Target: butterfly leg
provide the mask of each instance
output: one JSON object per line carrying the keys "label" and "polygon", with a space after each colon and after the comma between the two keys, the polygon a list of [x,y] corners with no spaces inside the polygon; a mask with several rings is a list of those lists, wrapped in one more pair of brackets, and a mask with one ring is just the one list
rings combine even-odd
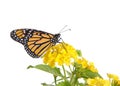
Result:
{"label": "butterfly leg", "polygon": [[68,52],[65,46],[66,45],[62,38],[58,39],[63,41],[58,43],[61,43],[63,48],[64,48],[66,52]]}

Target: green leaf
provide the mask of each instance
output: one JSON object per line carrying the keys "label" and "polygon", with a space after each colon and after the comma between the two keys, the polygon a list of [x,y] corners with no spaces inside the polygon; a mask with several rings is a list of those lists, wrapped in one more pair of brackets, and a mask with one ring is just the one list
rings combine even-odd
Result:
{"label": "green leaf", "polygon": [[98,77],[102,78],[99,73],[95,72],[90,71],[92,70],[85,69],[81,72],[80,76],[81,74],[81,77],[86,78],[93,78]]}
{"label": "green leaf", "polygon": [[27,67],[27,69],[31,68],[35,68],[41,70],[52,74],[56,76],[60,76],[63,77],[62,73],[61,73],[59,68],[53,67],[55,68],[50,67],[49,65],[39,64],[40,65],[32,66],[31,65]]}
{"label": "green leaf", "polygon": [[42,83],[42,86],[55,86],[51,84],[50,84]]}
{"label": "green leaf", "polygon": [[55,86],[71,86],[70,83],[71,82],[65,81],[64,82],[60,82]]}
{"label": "green leaf", "polygon": [[76,50],[76,51],[79,57],[80,56],[81,58],[82,54],[81,50]]}

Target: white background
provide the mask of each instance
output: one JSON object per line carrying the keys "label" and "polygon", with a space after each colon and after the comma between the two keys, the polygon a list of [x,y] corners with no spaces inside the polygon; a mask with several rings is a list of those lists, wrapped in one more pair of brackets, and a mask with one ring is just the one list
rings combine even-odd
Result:
{"label": "white background", "polygon": [[120,75],[120,21],[120,1],[118,0],[63,0],[1,0],[0,3],[0,86],[40,86],[40,83],[45,82],[49,82],[53,79],[51,75],[35,69],[30,69],[28,70],[26,69],[28,65],[34,65],[38,64],[42,62],[41,58],[39,59],[34,59],[29,56],[25,51],[23,46],[20,44],[14,41],[10,38],[10,33],[13,29],[22,28],[34,28],[40,30],[46,31],[52,33],[57,33],[65,26],[63,25],[67,25],[69,26],[65,29],[70,28],[73,30],[63,33],[62,32],[62,37],[64,41],[72,45],[77,49],[81,49],[84,57],[90,61],[94,62],[100,73],[105,77],[106,77],[106,73],[114,73]]}

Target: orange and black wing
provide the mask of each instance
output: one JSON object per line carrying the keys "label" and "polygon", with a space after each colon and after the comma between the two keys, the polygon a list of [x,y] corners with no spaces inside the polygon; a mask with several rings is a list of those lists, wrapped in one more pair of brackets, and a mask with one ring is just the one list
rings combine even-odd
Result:
{"label": "orange and black wing", "polygon": [[24,45],[24,40],[26,37],[30,29],[15,29],[17,30],[13,30],[10,34],[11,38],[16,41]]}
{"label": "orange and black wing", "polygon": [[40,31],[33,29],[16,29],[18,30],[13,30],[11,33],[11,35],[12,39],[13,39],[18,42],[24,45],[25,49],[30,56],[34,58],[38,58],[44,54],[48,49],[54,45],[59,42],[60,34],[54,34],[56,35],[42,31]]}
{"label": "orange and black wing", "polygon": [[55,44],[51,41],[54,37],[54,35],[46,32],[34,30],[30,33],[31,35],[32,36],[28,36],[28,37],[25,42],[26,42],[24,46],[25,46],[25,50],[26,50],[28,54],[34,58],[38,58],[42,55],[44,55],[42,54],[48,50],[48,49],[54,45]]}

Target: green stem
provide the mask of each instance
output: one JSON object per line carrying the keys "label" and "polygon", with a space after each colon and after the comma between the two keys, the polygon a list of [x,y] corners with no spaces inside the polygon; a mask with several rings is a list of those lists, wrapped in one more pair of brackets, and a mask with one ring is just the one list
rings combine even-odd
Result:
{"label": "green stem", "polygon": [[56,76],[54,74],[54,80],[55,86],[57,85],[56,80]]}
{"label": "green stem", "polygon": [[71,74],[72,72],[72,70],[70,65],[69,67]]}
{"label": "green stem", "polygon": [[77,80],[78,80],[77,76],[73,74],[71,78],[71,82],[70,80],[71,86],[77,86]]}
{"label": "green stem", "polygon": [[78,79],[76,74],[76,70],[74,65],[73,67],[73,71],[70,73],[72,73],[70,79],[71,86],[77,86],[78,82],[77,84]]}
{"label": "green stem", "polygon": [[66,77],[66,71],[63,65],[62,66],[64,74],[64,80],[66,81],[67,80]]}

